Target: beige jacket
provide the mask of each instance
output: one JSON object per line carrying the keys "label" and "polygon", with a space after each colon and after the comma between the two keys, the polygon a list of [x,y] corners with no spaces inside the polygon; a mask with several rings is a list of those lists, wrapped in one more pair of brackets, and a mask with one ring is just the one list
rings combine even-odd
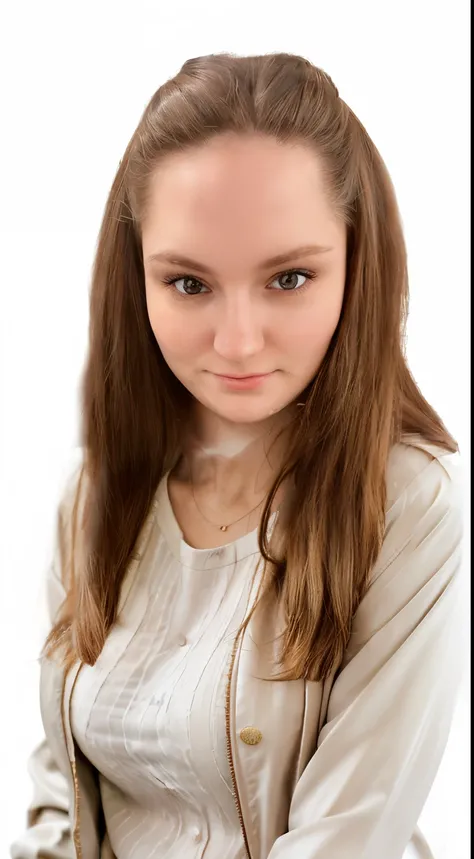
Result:
{"label": "beige jacket", "polygon": [[[279,618],[255,614],[241,641],[235,641],[226,697],[227,752],[235,791],[235,800],[249,859],[396,859],[416,855],[428,859],[433,855],[416,825],[445,750],[464,665],[464,635],[460,597],[463,592],[460,573],[463,526],[463,482],[459,454],[448,454],[411,436],[392,449],[387,468],[388,497],[385,540],[372,575],[371,586],[355,614],[351,639],[341,667],[328,681],[264,682],[256,678],[271,671],[271,652],[257,643],[272,638],[281,627]],[[40,699],[45,738],[31,756],[29,766],[35,794],[28,809],[28,829],[11,847],[12,859],[114,859],[102,817],[97,772],[74,743],[70,721],[70,696],[81,666],[78,662],[65,677],[55,661],[41,660]],[[62,601],[72,499],[77,477],[76,467],[59,508],[57,547],[46,581],[51,623]],[[142,530],[136,559],[131,562],[121,598],[121,606],[132,581],[148,561],[147,548],[152,524],[150,516]],[[293,777],[290,785],[280,777],[290,766]]]}

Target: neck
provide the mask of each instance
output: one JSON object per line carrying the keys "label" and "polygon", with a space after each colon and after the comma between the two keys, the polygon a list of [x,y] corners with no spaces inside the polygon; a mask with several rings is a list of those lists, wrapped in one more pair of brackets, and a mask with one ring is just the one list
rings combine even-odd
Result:
{"label": "neck", "polygon": [[255,504],[271,486],[283,462],[290,427],[294,419],[293,411],[288,409],[258,424],[237,424],[226,421],[197,404],[183,445],[183,457],[179,465],[179,479],[191,483],[196,489],[208,492],[226,507],[241,503]]}

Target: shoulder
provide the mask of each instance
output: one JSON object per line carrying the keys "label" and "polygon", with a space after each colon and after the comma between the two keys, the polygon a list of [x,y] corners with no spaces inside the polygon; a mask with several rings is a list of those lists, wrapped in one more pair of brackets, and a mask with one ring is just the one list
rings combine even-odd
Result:
{"label": "shoulder", "polygon": [[358,608],[354,621],[350,651],[352,655],[378,630],[382,630],[392,619],[397,618],[397,627],[393,627],[393,640],[412,632],[429,612],[439,635],[443,625],[462,625],[463,575],[464,495],[464,476],[461,456],[426,442],[418,436],[409,436],[392,448],[387,465],[387,502],[384,537],[380,551],[371,572],[368,588]]}
{"label": "shoulder", "polygon": [[387,489],[387,513],[402,496],[406,499],[419,493],[423,488],[429,493],[436,490],[440,498],[444,497],[454,503],[461,502],[465,486],[463,461],[459,452],[452,453],[441,447],[428,442],[418,435],[404,435],[402,440],[393,446],[388,457],[386,473]]}
{"label": "shoulder", "polygon": [[388,459],[386,472],[387,494],[384,538],[380,553],[372,573],[372,582],[384,573],[392,575],[397,567],[415,565],[417,569],[411,571],[410,575],[421,580],[442,566],[448,557],[459,558],[464,530],[464,495],[465,489],[464,472],[460,453],[451,453],[416,436],[410,436],[393,446]]}
{"label": "shoulder", "polygon": [[420,675],[429,676],[432,667],[439,682],[451,658],[456,659],[456,674],[463,657],[467,626],[464,608],[468,581],[463,572],[463,519],[464,474],[460,453],[451,453],[416,436],[406,436],[391,449],[387,464],[387,502],[384,539],[378,556],[371,571],[369,583],[353,618],[350,638],[341,668],[346,670],[346,687],[341,676],[337,681],[344,692],[350,692],[363,675],[371,685],[376,666],[384,668],[384,674],[397,682],[407,672],[420,670]]}

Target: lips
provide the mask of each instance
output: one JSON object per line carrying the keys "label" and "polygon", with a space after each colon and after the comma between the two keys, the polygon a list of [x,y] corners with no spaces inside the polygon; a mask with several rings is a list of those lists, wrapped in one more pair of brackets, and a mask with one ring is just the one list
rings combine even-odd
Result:
{"label": "lips", "polygon": [[258,378],[270,375],[270,373],[254,373],[256,374],[240,375],[216,374],[217,375],[222,378],[232,379],[236,380],[240,380]]}
{"label": "lips", "polygon": [[236,391],[241,391],[257,389],[273,374],[271,373],[264,374],[257,374],[242,376],[230,376],[215,374],[216,378],[220,380],[221,384],[229,390]]}

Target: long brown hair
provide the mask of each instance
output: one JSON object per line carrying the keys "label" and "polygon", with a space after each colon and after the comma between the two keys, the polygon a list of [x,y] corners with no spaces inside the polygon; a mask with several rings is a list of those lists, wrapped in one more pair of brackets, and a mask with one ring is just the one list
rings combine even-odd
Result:
{"label": "long brown hair", "polygon": [[[181,431],[189,402],[187,392],[168,367],[153,335],[147,313],[140,229],[149,203],[150,179],[162,157],[203,144],[220,133],[265,134],[283,143],[302,143],[312,148],[322,164],[326,189],[336,214],[347,226],[347,270],[344,300],[339,323],[320,368],[302,398],[305,404],[282,469],[273,486],[260,523],[259,544],[266,566],[259,599],[272,594],[283,608],[287,622],[281,649],[282,679],[325,679],[340,663],[349,638],[353,615],[365,590],[384,537],[387,459],[390,449],[406,432],[453,452],[459,448],[432,407],[421,394],[406,363],[404,340],[408,308],[407,254],[395,192],[387,168],[364,127],[344,101],[328,74],[302,57],[284,53],[245,57],[226,53],[191,59],[151,97],[121,160],[107,200],[92,271],[89,348],[81,387],[84,507],[79,528],[78,503],[64,525],[73,535],[67,563],[67,597],[42,651],[50,656],[62,645],[65,666],[78,659],[93,666],[117,617],[121,586],[151,508],[159,481],[179,460]],[[272,501],[281,482],[291,475],[296,495],[288,518],[282,551],[273,554],[266,535]],[[75,550],[75,535],[81,530],[81,552]]]}

